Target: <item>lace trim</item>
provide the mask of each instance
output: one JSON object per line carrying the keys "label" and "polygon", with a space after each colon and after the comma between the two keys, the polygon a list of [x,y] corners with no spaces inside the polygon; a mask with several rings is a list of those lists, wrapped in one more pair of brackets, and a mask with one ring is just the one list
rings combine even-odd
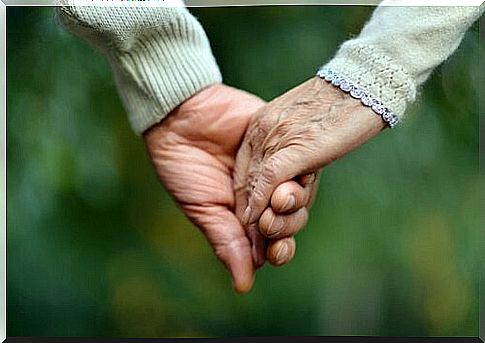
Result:
{"label": "lace trim", "polygon": [[369,94],[363,89],[345,79],[329,68],[323,67],[318,70],[317,75],[318,76],[336,87],[339,87],[343,91],[350,94],[353,98],[360,99],[363,105],[369,107],[377,114],[381,116],[384,121],[393,129],[399,122],[399,120],[395,113],[393,112],[378,99]]}

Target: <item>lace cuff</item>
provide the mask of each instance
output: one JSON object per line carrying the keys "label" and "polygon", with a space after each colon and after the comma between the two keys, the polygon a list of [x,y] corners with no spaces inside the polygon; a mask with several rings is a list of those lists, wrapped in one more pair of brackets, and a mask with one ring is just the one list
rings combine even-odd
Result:
{"label": "lace cuff", "polygon": [[360,99],[363,105],[371,108],[376,114],[380,115],[385,122],[392,128],[398,124],[399,120],[396,114],[387,107],[378,99],[369,94],[368,92],[347,80],[331,69],[326,67],[320,68],[316,75],[335,86],[340,88],[343,91],[350,94],[353,98]]}

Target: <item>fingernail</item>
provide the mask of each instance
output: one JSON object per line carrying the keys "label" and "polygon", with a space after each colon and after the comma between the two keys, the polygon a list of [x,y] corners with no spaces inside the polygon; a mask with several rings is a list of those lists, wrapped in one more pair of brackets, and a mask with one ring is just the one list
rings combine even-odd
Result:
{"label": "fingernail", "polygon": [[277,252],[275,259],[275,262],[278,264],[282,264],[286,260],[288,249],[289,248],[287,243],[285,242],[281,244],[281,245]]}
{"label": "fingernail", "polygon": [[245,210],[242,217],[241,222],[242,220],[242,225],[245,226],[249,224],[250,214],[251,216],[251,209],[249,205]]}
{"label": "fingernail", "polygon": [[280,229],[279,225],[274,225],[276,218],[277,217],[273,215],[269,224],[268,227],[266,234],[269,239],[278,233],[279,233]]}
{"label": "fingernail", "polygon": [[296,204],[296,199],[294,195],[290,195],[285,203],[282,208],[281,211],[287,211],[293,209]]}

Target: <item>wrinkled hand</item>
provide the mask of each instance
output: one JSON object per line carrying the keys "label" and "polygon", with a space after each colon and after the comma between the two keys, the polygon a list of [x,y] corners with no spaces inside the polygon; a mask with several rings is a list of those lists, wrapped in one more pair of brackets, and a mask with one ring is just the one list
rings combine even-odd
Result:
{"label": "wrinkled hand", "polygon": [[[329,164],[362,144],[381,131],[385,126],[384,121],[370,109],[320,78],[316,77],[305,82],[272,101],[253,116],[238,154],[235,168],[236,214],[248,231],[257,231],[271,239],[266,255],[271,262],[279,252],[279,260],[286,264],[292,258],[295,247],[293,236],[306,224],[307,212],[316,191],[319,169]],[[291,180],[298,195],[299,206],[297,211],[288,211],[284,217],[273,210],[278,207],[277,188],[280,184]]]}
{"label": "wrinkled hand", "polygon": [[[232,177],[236,154],[252,114],[264,104],[262,100],[251,94],[224,85],[217,84],[204,89],[186,101],[171,113],[160,123],[149,129],[144,135],[146,146],[153,164],[160,179],[191,221],[200,228],[213,248],[215,253],[231,273],[234,289],[241,293],[247,292],[252,286],[254,278],[254,270],[261,264],[253,262],[251,242],[240,222],[235,215],[234,185]],[[279,197],[285,197],[285,184],[278,191]]]}

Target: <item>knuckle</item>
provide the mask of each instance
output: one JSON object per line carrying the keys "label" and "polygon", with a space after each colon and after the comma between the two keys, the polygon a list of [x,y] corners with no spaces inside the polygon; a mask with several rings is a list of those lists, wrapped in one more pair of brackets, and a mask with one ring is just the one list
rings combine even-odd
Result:
{"label": "knuckle", "polygon": [[268,158],[265,163],[263,168],[262,175],[264,179],[268,182],[275,180],[278,174],[278,172],[281,167],[281,160],[275,156],[273,155]]}

